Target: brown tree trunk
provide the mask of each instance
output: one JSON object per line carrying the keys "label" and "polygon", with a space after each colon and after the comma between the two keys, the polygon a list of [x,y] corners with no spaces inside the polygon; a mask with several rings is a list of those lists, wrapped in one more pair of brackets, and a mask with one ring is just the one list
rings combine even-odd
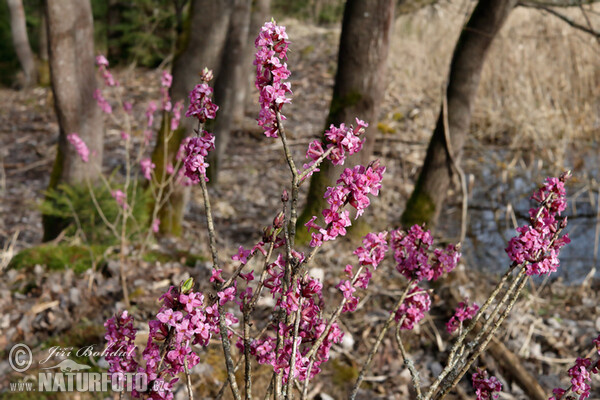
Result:
{"label": "brown tree trunk", "polygon": [[[355,124],[355,116],[370,124],[365,134],[365,141],[362,151],[348,159],[343,167],[335,167],[329,162],[323,162],[320,173],[315,173],[311,179],[306,205],[299,219],[299,227],[314,215],[319,216],[326,203],[323,198],[326,187],[334,185],[343,169],[360,163],[365,164],[369,162],[373,151],[379,107],[385,89],[386,67],[394,13],[394,0],[348,0],[345,6],[338,58],[338,66],[330,109],[326,124],[326,129],[332,124],[338,125],[342,123]],[[302,235],[307,229],[298,229],[298,240],[304,242],[309,238]]]}
{"label": "brown tree trunk", "polygon": [[7,0],[8,5],[10,12],[12,38],[16,53],[24,73],[24,80],[23,85],[26,87],[30,87],[37,84],[37,73],[34,56],[30,46],[26,26],[25,15],[22,0]]}
{"label": "brown tree trunk", "polygon": [[245,50],[248,40],[251,0],[234,0],[227,38],[225,42],[225,48],[215,84],[214,101],[219,107],[216,119],[211,125],[216,141],[214,151],[210,153],[208,161],[210,165],[207,175],[213,185],[218,182],[219,164],[225,154],[229,143],[231,132],[237,122],[235,117],[241,113],[236,109],[243,105],[236,97],[237,92],[246,85],[247,76],[244,72]]}
{"label": "brown tree trunk", "polygon": [[[232,0],[215,1],[211,0],[192,0],[187,20],[182,33],[178,38],[177,47],[172,70],[173,82],[170,91],[173,104],[180,100],[184,101],[184,114],[188,106],[188,94],[200,81],[200,75],[205,66],[213,70],[218,80],[219,66],[223,52],[231,15]],[[169,124],[166,117],[163,121],[152,158],[156,166],[156,176],[161,178],[163,169],[168,160],[173,161],[182,140],[196,128],[195,122],[190,118],[183,117],[180,126],[167,144],[167,160],[163,159],[166,130]],[[187,196],[188,190],[182,187],[176,187],[169,200],[168,204],[160,210],[159,217],[161,221],[160,230],[161,234],[181,235],[183,211]]]}
{"label": "brown tree trunk", "polygon": [[447,119],[452,155],[456,163],[460,162],[463,146],[469,130],[472,108],[486,56],[493,40],[516,4],[516,0],[480,0],[476,6],[456,45],[452,58],[446,93],[447,99],[447,112],[441,107],[437,122],[430,142],[422,169],[414,190],[408,201],[402,217],[402,224],[406,226],[425,223],[435,225],[454,174],[452,163],[446,144],[444,125],[444,113]]}
{"label": "brown tree trunk", "polygon": [[[60,182],[75,183],[94,178],[100,171],[103,147],[103,122],[100,111],[92,95],[97,87],[94,62],[94,35],[91,5],[89,0],[72,0],[50,1],[46,0],[45,5],[47,23],[51,79],[56,113],[60,128],[57,154],[48,188],[55,188]],[[74,147],[67,142],[67,135],[76,132],[87,145],[90,151],[89,161],[86,163],[81,160]],[[58,234],[61,228],[56,220],[44,218],[44,240],[50,240]]]}

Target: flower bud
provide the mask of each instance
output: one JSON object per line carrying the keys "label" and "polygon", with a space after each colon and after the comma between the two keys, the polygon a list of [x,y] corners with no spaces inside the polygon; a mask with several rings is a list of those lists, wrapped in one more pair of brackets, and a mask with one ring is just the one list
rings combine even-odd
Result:
{"label": "flower bud", "polygon": [[289,200],[289,196],[287,191],[285,188],[284,190],[281,197],[281,201],[285,203],[286,202]]}
{"label": "flower bud", "polygon": [[264,243],[268,243],[272,242],[273,237],[275,233],[275,228],[272,226],[268,226],[270,227],[265,227],[263,230],[263,239],[262,239]]}
{"label": "flower bud", "polygon": [[282,228],[284,223],[285,215],[282,211],[280,211],[273,221],[273,226],[276,228]]}
{"label": "flower bud", "polygon": [[213,76],[213,71],[205,67],[201,75],[201,80],[205,82],[208,82],[213,79],[214,75]]}
{"label": "flower bud", "polygon": [[188,294],[193,288],[195,283],[193,278],[191,277],[181,283],[180,289],[180,293],[183,294]]}

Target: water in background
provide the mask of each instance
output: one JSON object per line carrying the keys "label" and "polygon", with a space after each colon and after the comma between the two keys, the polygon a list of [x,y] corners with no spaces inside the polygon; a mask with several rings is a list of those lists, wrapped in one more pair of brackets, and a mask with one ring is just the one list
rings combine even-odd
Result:
{"label": "water in background", "polygon": [[[515,235],[514,226],[515,220],[519,227],[528,223],[528,210],[535,204],[530,199],[531,193],[549,176],[558,174],[554,167],[552,172],[540,162],[533,162],[528,165],[522,160],[514,166],[515,153],[505,150],[493,150],[493,156],[487,151],[485,161],[467,162],[465,168],[465,174],[471,175],[471,184],[469,190],[469,206],[467,230],[467,236],[463,245],[463,258],[469,267],[499,273],[505,271],[510,261],[505,251],[508,241]],[[600,252],[598,241],[600,233],[600,220],[598,216],[600,209],[599,149],[595,146],[577,152],[577,156],[569,156],[565,163],[573,170],[573,178],[567,183],[568,208],[564,214],[569,218],[566,230],[572,242],[563,248],[560,257],[561,265],[554,277],[560,277],[573,284],[581,283],[589,273],[600,279]],[[449,215],[442,216],[441,229],[450,237],[458,237],[460,227],[460,204],[449,208]],[[465,160],[478,160],[470,155]]]}

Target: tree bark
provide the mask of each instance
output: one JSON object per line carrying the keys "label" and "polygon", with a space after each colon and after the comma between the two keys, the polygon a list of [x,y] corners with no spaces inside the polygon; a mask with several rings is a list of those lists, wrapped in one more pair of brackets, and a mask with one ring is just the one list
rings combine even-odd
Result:
{"label": "tree bark", "polygon": [[209,131],[211,127],[216,139],[214,151],[209,154],[208,161],[210,165],[207,175],[213,185],[218,184],[219,164],[226,152],[229,142],[232,128],[240,121],[235,118],[241,113],[237,109],[244,104],[236,96],[241,87],[245,86],[247,76],[244,72],[246,66],[242,64],[245,60],[245,49],[248,41],[251,0],[234,0],[227,38],[225,42],[225,48],[219,69],[218,75],[215,85],[215,103],[220,107],[214,123],[209,124]]}
{"label": "tree bark", "polygon": [[24,81],[23,83],[25,87],[30,87],[37,84],[37,73],[34,56],[30,46],[26,26],[25,15],[22,0],[7,0],[8,5],[10,12],[12,38],[16,53],[24,73]]}
{"label": "tree bark", "polygon": [[[452,157],[456,163],[460,162],[463,147],[470,125],[472,108],[486,56],[493,40],[516,4],[516,0],[479,0],[456,45],[452,58],[446,92],[447,108],[445,113],[442,105],[433,134],[429,144],[425,160],[414,190],[408,201],[401,219],[404,226],[423,223],[435,225],[454,174],[453,172]],[[447,134],[451,141],[450,146],[447,146],[443,115],[447,116],[448,130]]]}
{"label": "tree bark", "polygon": [[[200,75],[204,67],[211,68],[218,79],[220,61],[223,57],[224,45],[231,15],[232,0],[215,1],[211,0],[192,0],[187,20],[184,25],[182,34],[178,38],[172,71],[173,82],[169,92],[173,103],[184,100],[184,114],[189,104],[188,97],[189,92],[200,82]],[[163,118],[163,122],[157,138],[157,142],[152,158],[156,166],[156,176],[161,178],[163,168],[169,161],[173,162],[181,141],[196,128],[195,121],[190,118],[182,117],[180,126],[166,145],[164,140],[169,123],[167,118]],[[177,236],[181,235],[183,212],[189,190],[183,187],[176,187],[167,204],[159,211],[160,225],[160,233]],[[167,161],[163,157],[165,144],[167,147]]]}
{"label": "tree bark", "polygon": [[[100,110],[92,96],[97,87],[94,62],[94,35],[91,5],[89,0],[74,0],[48,1],[44,2],[47,21],[50,73],[56,113],[60,129],[57,154],[50,179],[49,188],[55,188],[60,183],[77,183],[89,179],[93,180],[100,172],[103,148],[103,122]],[[67,142],[67,135],[76,132],[87,145],[90,151],[89,162],[83,162],[72,145]],[[50,218],[44,218],[44,240],[49,240],[56,236],[60,231],[57,221]]]}
{"label": "tree bark", "polygon": [[[394,0],[348,0],[345,7],[338,56],[338,66],[330,109],[326,124],[326,129],[332,124],[351,123],[355,124],[355,116],[369,123],[366,133],[362,151],[346,160],[346,165],[337,168],[327,161],[322,164],[320,172],[314,174],[311,179],[306,205],[299,219],[298,226],[302,225],[314,215],[320,217],[325,204],[323,194],[328,186],[333,186],[343,169],[360,163],[365,164],[369,162],[373,152],[379,107],[385,89],[386,67],[394,14]],[[298,229],[298,240],[303,243],[309,238],[305,229]]]}

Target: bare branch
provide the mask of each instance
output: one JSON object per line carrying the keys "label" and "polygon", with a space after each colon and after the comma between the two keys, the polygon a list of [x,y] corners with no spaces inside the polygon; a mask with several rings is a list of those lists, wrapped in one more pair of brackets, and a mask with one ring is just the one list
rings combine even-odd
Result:
{"label": "bare branch", "polygon": [[[540,2],[536,1],[530,2],[529,0],[524,2],[519,2],[518,5],[520,6],[534,8],[544,11],[560,19],[565,22],[572,27],[576,29],[580,30],[593,36],[600,39],[600,31],[594,29],[590,26],[585,26],[565,15],[561,13],[556,11],[548,6]],[[580,6],[583,2],[574,2],[573,6]],[[554,3],[551,0],[550,3]],[[589,4],[587,1],[585,4]]]}

